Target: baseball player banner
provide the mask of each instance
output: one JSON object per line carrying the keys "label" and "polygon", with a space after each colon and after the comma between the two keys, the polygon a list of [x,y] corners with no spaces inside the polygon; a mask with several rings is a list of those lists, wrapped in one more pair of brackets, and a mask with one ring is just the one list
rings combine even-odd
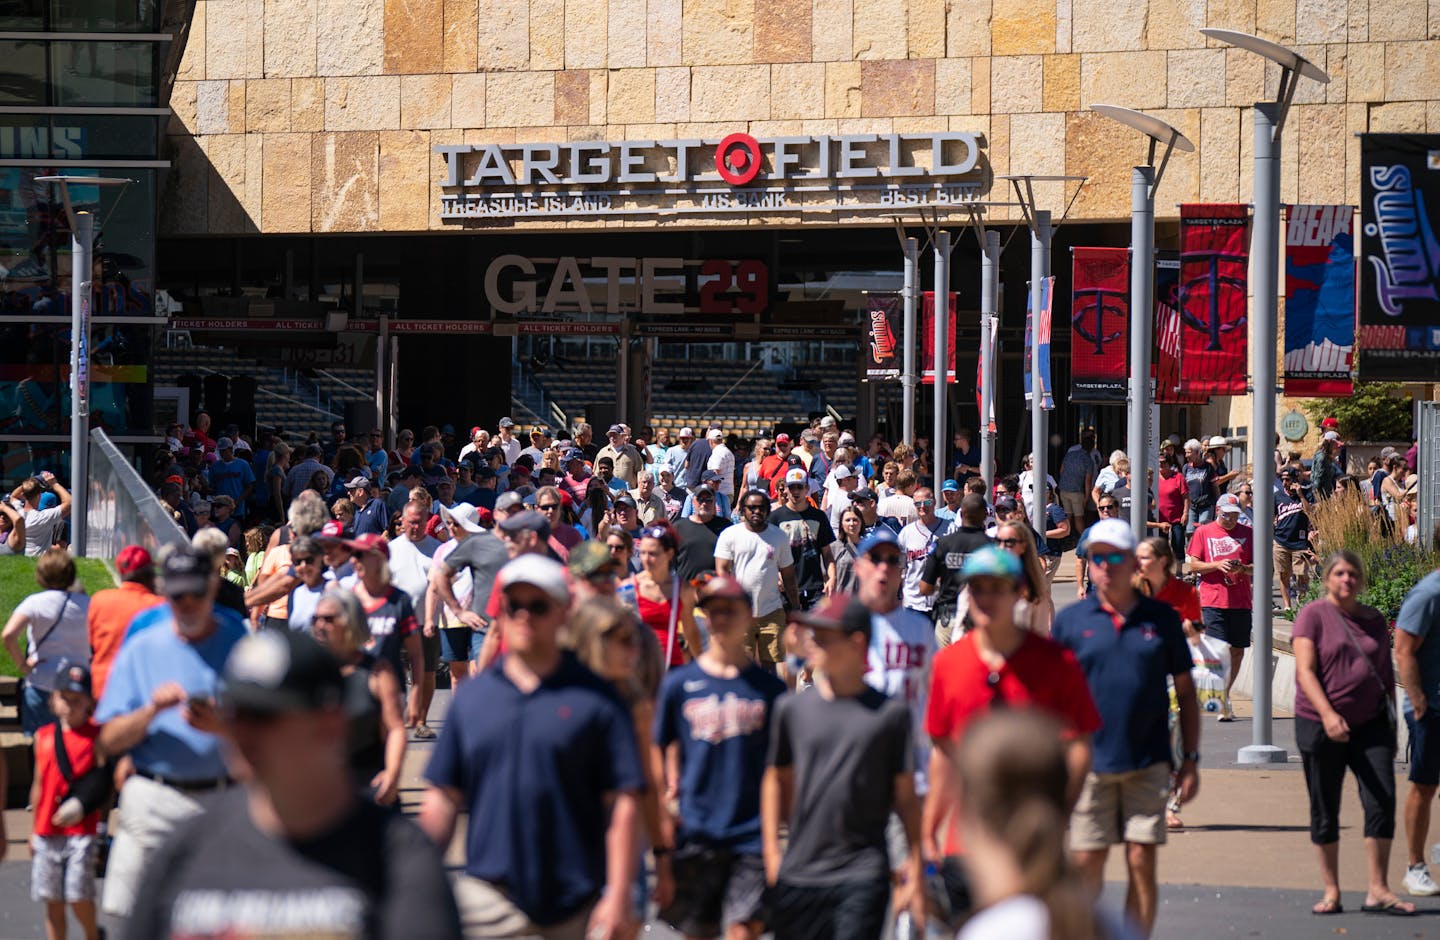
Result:
{"label": "baseball player banner", "polygon": [[901,374],[903,365],[903,298],[897,293],[868,293],[867,300],[868,336],[864,379],[869,380],[897,379]]}
{"label": "baseball player banner", "polygon": [[1354,208],[1341,205],[1289,205],[1286,218],[1285,265],[1284,393],[1289,396],[1331,398],[1349,397],[1353,392],[1352,373],[1355,332],[1355,259],[1353,235]]}
{"label": "baseball player banner", "polygon": [[1440,135],[1366,134],[1361,137],[1361,249],[1358,338],[1359,372],[1365,380],[1434,381],[1440,374]]}
{"label": "baseball player banner", "polygon": [[1180,263],[1176,252],[1160,252],[1156,262],[1154,278],[1156,356],[1152,368],[1155,381],[1155,402],[1166,404],[1203,404],[1209,401],[1209,395],[1188,393],[1181,388],[1180,346],[1181,338],[1179,303],[1179,283]]}
{"label": "baseball player banner", "polygon": [[[934,292],[926,291],[923,295],[921,314],[921,340],[920,344],[921,360],[921,375],[923,384],[933,384],[935,377],[934,322]],[[946,383],[955,383],[957,379],[956,372],[956,343],[957,305],[958,295],[952,291],[948,296],[948,340],[947,344],[948,362],[946,373]]]}
{"label": "baseball player banner", "polygon": [[1244,394],[1247,386],[1248,350],[1247,298],[1249,218],[1247,206],[1240,204],[1186,204],[1181,207],[1180,244],[1180,278],[1181,388],[1185,394],[1223,395]]}
{"label": "baseball player banner", "polygon": [[1076,403],[1119,404],[1126,402],[1128,380],[1129,248],[1074,248],[1072,254],[1071,356],[1072,360],[1071,401]]}
{"label": "baseball player banner", "polygon": [[1032,391],[1032,320],[1039,320],[1035,329],[1041,387],[1041,410],[1054,410],[1054,405],[1051,372],[1051,350],[1054,277],[1042,278],[1039,318],[1032,318],[1029,299],[1031,295],[1027,289],[1027,302],[1024,362],[1025,401],[1031,401]]}

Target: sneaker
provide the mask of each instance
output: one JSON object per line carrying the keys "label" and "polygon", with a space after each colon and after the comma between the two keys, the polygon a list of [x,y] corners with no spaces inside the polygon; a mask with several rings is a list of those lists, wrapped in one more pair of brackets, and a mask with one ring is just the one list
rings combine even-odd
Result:
{"label": "sneaker", "polygon": [[1406,892],[1413,896],[1431,896],[1440,895],[1440,887],[1432,878],[1426,865],[1422,863],[1418,863],[1408,868],[1403,880],[1403,886]]}
{"label": "sneaker", "polygon": [[1217,722],[1234,722],[1236,718],[1230,705],[1226,703],[1217,717]]}

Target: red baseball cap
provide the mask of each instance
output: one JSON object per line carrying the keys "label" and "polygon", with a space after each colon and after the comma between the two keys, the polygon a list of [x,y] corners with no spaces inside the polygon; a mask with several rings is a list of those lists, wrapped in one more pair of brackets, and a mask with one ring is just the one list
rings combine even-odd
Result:
{"label": "red baseball cap", "polygon": [[775,441],[777,444],[782,443],[791,443],[791,439],[789,435],[783,433],[776,436]]}
{"label": "red baseball cap", "polygon": [[144,569],[153,567],[153,560],[151,554],[143,547],[131,544],[122,548],[115,560],[115,566],[118,573],[122,576],[133,574]]}
{"label": "red baseball cap", "polygon": [[1321,422],[1321,428],[1338,428],[1338,420],[1333,417],[1326,417]]}
{"label": "red baseball cap", "polygon": [[445,523],[439,515],[433,515],[426,525],[426,534],[432,537],[435,537],[439,528]]}
{"label": "red baseball cap", "polygon": [[492,528],[494,524],[493,512],[484,506],[476,508],[476,521],[483,527],[488,528]]}
{"label": "red baseball cap", "polygon": [[323,525],[317,537],[322,540],[343,540],[344,528],[342,523],[338,520],[330,520]]}
{"label": "red baseball cap", "polygon": [[388,540],[383,536],[376,533],[366,533],[354,539],[345,541],[343,544],[354,552],[359,553],[374,551],[387,558],[389,557]]}
{"label": "red baseball cap", "polygon": [[185,481],[183,477],[179,475],[170,475],[165,479],[164,483],[172,483],[183,486]]}

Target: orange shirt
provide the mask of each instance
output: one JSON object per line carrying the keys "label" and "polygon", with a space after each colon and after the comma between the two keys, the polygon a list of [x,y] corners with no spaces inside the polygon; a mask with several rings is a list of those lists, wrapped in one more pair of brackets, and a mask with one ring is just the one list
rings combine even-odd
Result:
{"label": "orange shirt", "polygon": [[90,646],[93,695],[98,700],[103,693],[110,669],[118,652],[128,626],[136,614],[163,603],[163,599],[138,582],[122,582],[118,587],[99,591],[90,599],[87,617],[87,626]]}

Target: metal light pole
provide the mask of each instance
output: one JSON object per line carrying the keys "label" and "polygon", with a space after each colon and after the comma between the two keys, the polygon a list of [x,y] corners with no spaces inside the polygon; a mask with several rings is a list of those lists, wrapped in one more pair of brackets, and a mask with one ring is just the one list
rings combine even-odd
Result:
{"label": "metal light pole", "polygon": [[951,241],[949,232],[941,230],[935,234],[934,323],[934,369],[935,381],[933,389],[934,417],[931,450],[932,470],[937,480],[941,479],[949,448],[949,441],[947,437],[948,397],[947,377],[949,356],[948,311],[949,264],[951,252]]}
{"label": "metal light pole", "polygon": [[[1132,497],[1130,523],[1137,539],[1145,538],[1149,507],[1149,468],[1154,457],[1146,429],[1152,403],[1150,379],[1154,316],[1153,283],[1154,259],[1154,211],[1155,195],[1173,150],[1194,151],[1193,144],[1177,129],[1165,122],[1137,111],[1106,104],[1094,104],[1091,109],[1150,137],[1147,163],[1132,169],[1132,239],[1129,306],[1130,364],[1127,431],[1127,449],[1131,463]],[[1157,145],[1163,141],[1166,148],[1157,170],[1155,163]]]}
{"label": "metal light pole", "polygon": [[1048,210],[1032,211],[1034,222],[1031,232],[1031,270],[1030,293],[1031,325],[1031,410],[1032,479],[1031,524],[1035,531],[1043,534],[1047,528],[1045,516],[1048,440],[1046,415],[1043,406],[1042,372],[1040,363],[1038,330],[1043,298],[1043,280],[1050,274],[1051,230],[1051,216]]}
{"label": "metal light pole", "polygon": [[994,406],[994,373],[993,340],[996,325],[1001,245],[999,231],[985,231],[982,255],[980,370],[981,374],[981,412],[980,417],[981,471],[988,493],[993,491],[995,457],[994,453],[995,433],[989,420]]}
{"label": "metal light pole", "polygon": [[72,205],[70,185],[91,187],[118,186],[125,187],[132,181],[126,179],[80,176],[39,176],[34,181],[58,184],[72,235],[71,259],[71,351],[70,356],[71,436],[71,551],[77,558],[87,555],[89,478],[88,467],[89,406],[91,380],[90,333],[93,293],[94,215],[86,210],[76,210]]}
{"label": "metal light pole", "polygon": [[1298,53],[1259,37],[1226,29],[1201,29],[1207,37],[1257,53],[1282,67],[1275,101],[1254,104],[1254,226],[1252,236],[1253,294],[1251,316],[1252,415],[1250,437],[1253,472],[1254,569],[1252,611],[1253,648],[1252,652],[1254,717],[1252,744],[1240,749],[1237,760],[1244,765],[1286,762],[1286,750],[1273,744],[1273,719],[1271,678],[1273,569],[1270,550],[1274,533],[1274,466],[1269,454],[1275,427],[1278,300],[1280,141],[1283,124],[1301,75],[1327,84],[1330,76]]}
{"label": "metal light pole", "polygon": [[903,239],[904,261],[903,316],[903,367],[901,375],[902,393],[902,441],[910,446],[914,447],[916,393],[919,380],[916,368],[916,345],[918,341],[916,326],[916,307],[919,290],[918,281],[919,248],[917,239],[908,236]]}

